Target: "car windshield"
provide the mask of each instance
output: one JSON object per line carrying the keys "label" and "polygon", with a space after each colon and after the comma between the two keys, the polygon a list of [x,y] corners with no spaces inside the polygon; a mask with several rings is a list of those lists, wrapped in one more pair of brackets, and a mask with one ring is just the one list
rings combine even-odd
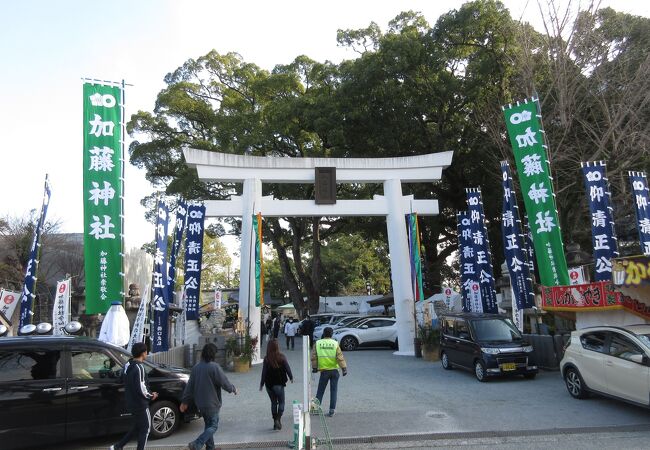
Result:
{"label": "car windshield", "polygon": [[647,347],[650,348],[650,334],[638,334],[637,336],[640,341]]}
{"label": "car windshield", "polygon": [[522,338],[520,333],[511,321],[507,319],[498,319],[479,320],[475,320],[472,324],[478,341],[487,342],[509,342],[520,341]]}

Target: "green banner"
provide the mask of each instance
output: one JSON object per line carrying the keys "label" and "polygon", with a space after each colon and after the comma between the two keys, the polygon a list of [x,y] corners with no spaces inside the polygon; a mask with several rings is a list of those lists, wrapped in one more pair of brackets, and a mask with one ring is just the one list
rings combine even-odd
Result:
{"label": "green banner", "polygon": [[540,125],[541,114],[538,100],[534,99],[515,106],[510,105],[504,109],[505,121],[513,150],[526,210],[530,224],[541,283],[546,286],[569,285],[569,280],[561,233],[550,174],[550,167],[547,157],[544,133]]}
{"label": "green banner", "polygon": [[84,101],[83,106],[83,161],[84,241],[86,314],[106,313],[113,301],[122,301],[123,297],[122,204],[122,113],[121,90],[118,86],[84,83],[83,88]]}
{"label": "green banner", "polygon": [[264,305],[264,275],[263,262],[262,239],[262,217],[260,213],[253,215],[252,228],[255,236],[254,240],[255,252],[255,277],[256,281],[255,300],[255,305],[258,307]]}

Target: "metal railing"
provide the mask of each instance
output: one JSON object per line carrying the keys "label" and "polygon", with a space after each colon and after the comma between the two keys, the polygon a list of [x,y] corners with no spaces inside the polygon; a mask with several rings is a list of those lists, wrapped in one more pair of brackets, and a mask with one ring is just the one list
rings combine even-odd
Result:
{"label": "metal railing", "polygon": [[180,346],[174,347],[167,351],[150,354],[147,359],[152,362],[160,364],[164,364],[169,366],[180,367],[185,367],[186,359],[186,354],[191,350],[189,345]]}

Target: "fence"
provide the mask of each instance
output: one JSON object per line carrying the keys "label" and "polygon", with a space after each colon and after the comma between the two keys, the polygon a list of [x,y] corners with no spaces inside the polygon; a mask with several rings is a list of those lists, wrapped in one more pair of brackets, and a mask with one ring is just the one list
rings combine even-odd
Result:
{"label": "fence", "polygon": [[545,335],[529,334],[524,336],[525,338],[533,347],[533,354],[537,363],[540,368],[555,370],[559,370],[559,365],[564,353],[564,346],[571,335]]}
{"label": "fence", "polygon": [[155,353],[148,356],[148,360],[160,364],[177,367],[186,367],[188,356],[190,352],[190,346],[187,345],[174,347],[167,351]]}

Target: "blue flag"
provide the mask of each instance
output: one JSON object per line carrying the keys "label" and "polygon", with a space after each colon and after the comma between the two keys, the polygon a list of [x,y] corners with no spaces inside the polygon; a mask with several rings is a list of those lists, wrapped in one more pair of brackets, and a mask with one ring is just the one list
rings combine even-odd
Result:
{"label": "blue flag", "polygon": [[458,242],[460,261],[461,285],[463,312],[483,312],[483,306],[481,300],[481,295],[479,279],[479,274],[475,260],[475,255],[470,217],[466,211],[457,212]]}
{"label": "blue flag", "polygon": [[201,274],[204,226],[205,206],[200,203],[191,203],[188,208],[185,257],[185,283],[186,317],[187,320],[198,320],[199,314],[199,307]]}
{"label": "blue flag", "polygon": [[152,285],[153,297],[152,304],[153,312],[152,349],[153,353],[169,350],[168,328],[169,322],[169,304],[167,274],[168,276],[167,263],[167,239],[169,210],[167,205],[160,200],[157,207],[156,234],[156,249],[154,257],[154,267]]}
{"label": "blue flag", "polygon": [[508,268],[511,284],[518,309],[530,308],[534,306],[534,293],[532,287],[532,280],[529,269],[526,240],[520,219],[509,166],[506,161],[502,161],[501,165],[503,189],[504,193],[501,224],[505,259]]}
{"label": "blue flag", "polygon": [[618,257],[617,240],[615,232],[610,193],[606,173],[606,164],[602,161],[581,163],[589,205],[591,219],[593,254],[595,265],[595,281],[610,281],[612,277],[612,258]]}
{"label": "blue flag", "polygon": [[498,309],[491,256],[487,229],[485,225],[480,188],[468,188],[466,191],[468,207],[468,214],[470,218],[476,268],[479,278],[483,311],[486,313],[498,313]]}
{"label": "blue flag", "polygon": [[647,178],[645,172],[628,172],[632,188],[632,193],[634,196],[634,203],[641,250],[644,255],[650,255],[650,211],[648,203],[649,199],[649,192]]}
{"label": "blue flag", "polygon": [[25,273],[23,290],[21,295],[19,329],[26,325],[31,323],[33,301],[35,297],[35,289],[36,277],[39,261],[40,245],[40,238],[44,225],[51,194],[48,176],[46,175],[42,207],[38,222],[34,231],[30,255],[26,268]]}
{"label": "blue flag", "polygon": [[187,210],[187,204],[182,200],[180,200],[176,212],[175,231],[169,261],[169,266],[168,283],[169,289],[168,297],[170,302],[173,302],[174,297],[175,285],[176,265],[177,255],[182,242],[182,237],[186,226]]}

